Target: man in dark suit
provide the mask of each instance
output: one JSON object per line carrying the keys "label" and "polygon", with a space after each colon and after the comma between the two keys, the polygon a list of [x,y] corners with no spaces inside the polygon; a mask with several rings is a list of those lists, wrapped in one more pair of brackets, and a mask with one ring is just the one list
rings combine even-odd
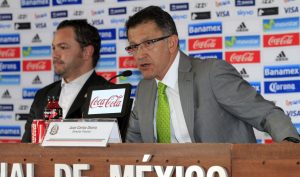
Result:
{"label": "man in dark suit", "polygon": [[99,34],[97,29],[89,24],[84,20],[65,20],[59,24],[53,38],[52,47],[53,64],[55,73],[61,76],[62,80],[53,83],[39,90],[36,94],[30,110],[30,116],[27,121],[25,127],[25,132],[22,138],[22,142],[31,142],[31,124],[34,119],[42,119],[44,110],[47,104],[47,96],[59,96],[59,104],[63,110],[63,119],[74,118],[82,118],[82,107],[86,97],[87,89],[92,86],[100,86],[106,84],[110,84],[102,77],[97,75],[94,69],[98,61],[101,42]]}
{"label": "man in dark suit", "polygon": [[126,138],[126,142],[141,142],[150,143],[154,142],[165,143],[183,143],[196,142],[219,143],[256,143],[256,138],[254,134],[253,127],[259,130],[267,132],[271,135],[274,141],[279,142],[288,140],[298,142],[299,137],[289,117],[285,115],[283,111],[272,102],[266,100],[260,95],[243,79],[233,66],[222,60],[217,60],[213,59],[205,60],[194,59],[189,57],[179,50],[178,37],[176,26],[171,16],[159,7],[153,6],[149,6],[130,17],[126,24],[129,46],[125,48],[135,58],[138,67],[144,77],[140,82],[137,88],[134,107],[130,117]]}

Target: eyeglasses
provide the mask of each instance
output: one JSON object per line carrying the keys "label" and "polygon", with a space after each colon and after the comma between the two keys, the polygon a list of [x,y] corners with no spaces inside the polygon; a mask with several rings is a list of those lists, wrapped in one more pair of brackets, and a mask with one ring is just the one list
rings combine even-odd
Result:
{"label": "eyeglasses", "polygon": [[159,41],[163,40],[171,36],[172,35],[167,35],[169,36],[165,36],[158,38],[144,41],[138,44],[130,45],[124,49],[131,55],[137,52],[139,48],[139,46],[141,46],[142,45],[145,49],[150,50],[153,48],[155,43]]}

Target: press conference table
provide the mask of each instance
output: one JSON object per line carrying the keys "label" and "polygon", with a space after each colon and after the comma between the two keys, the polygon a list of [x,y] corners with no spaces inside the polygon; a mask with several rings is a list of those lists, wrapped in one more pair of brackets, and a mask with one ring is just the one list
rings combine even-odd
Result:
{"label": "press conference table", "polygon": [[[202,167],[206,171],[213,166],[220,166],[225,168],[229,176],[236,177],[300,177],[300,144],[212,144],[198,143],[200,144],[109,144],[108,147],[42,147],[38,144],[1,143],[0,146],[0,163],[8,163],[8,176],[10,176],[12,166],[16,163],[21,163],[23,167],[24,175],[26,171],[26,163],[34,163],[34,176],[39,177],[50,177],[54,176],[54,169],[55,164],[68,164],[71,168],[73,164],[90,164],[90,169],[82,172],[82,176],[97,177],[110,177],[110,165],[120,165],[124,171],[125,165],[142,165],[146,166],[155,165],[159,165],[165,168],[168,166],[182,166],[186,169],[193,165]],[[152,155],[151,161],[146,162],[142,161],[144,154],[148,154]],[[147,172],[144,176],[157,176],[155,172]]]}

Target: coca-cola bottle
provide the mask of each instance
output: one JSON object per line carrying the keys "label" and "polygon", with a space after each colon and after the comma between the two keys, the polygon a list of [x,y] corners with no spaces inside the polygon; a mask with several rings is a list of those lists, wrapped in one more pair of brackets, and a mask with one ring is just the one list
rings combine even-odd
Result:
{"label": "coca-cola bottle", "polygon": [[53,112],[51,119],[60,120],[62,119],[62,109],[59,105],[59,100],[57,96],[53,96],[52,99],[53,100],[52,103],[52,114]]}

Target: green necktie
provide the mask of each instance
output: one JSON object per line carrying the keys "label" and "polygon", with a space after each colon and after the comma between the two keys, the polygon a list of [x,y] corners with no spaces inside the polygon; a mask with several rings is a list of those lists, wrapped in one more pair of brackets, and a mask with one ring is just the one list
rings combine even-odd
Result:
{"label": "green necktie", "polygon": [[156,119],[156,123],[157,135],[158,143],[171,143],[171,139],[170,122],[170,112],[168,100],[166,93],[166,90],[167,86],[160,82],[158,84],[158,99],[157,106]]}

